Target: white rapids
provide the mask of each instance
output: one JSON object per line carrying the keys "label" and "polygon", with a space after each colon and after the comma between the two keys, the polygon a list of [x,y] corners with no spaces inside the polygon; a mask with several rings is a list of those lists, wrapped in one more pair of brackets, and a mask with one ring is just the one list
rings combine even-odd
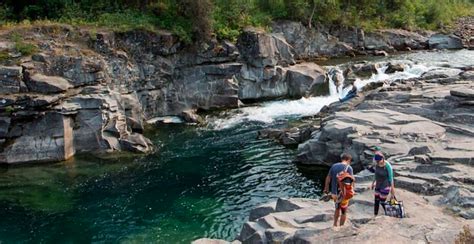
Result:
{"label": "white rapids", "polygon": [[[328,96],[323,96],[304,98],[297,100],[283,100],[267,102],[231,110],[216,116],[208,116],[209,128],[217,130],[226,129],[249,121],[264,123],[272,123],[279,119],[305,117],[317,114],[323,107],[337,101],[346,95],[351,88],[350,86],[343,89],[340,87],[336,88],[333,81],[330,78],[329,82],[330,89]],[[377,73],[366,79],[356,79],[354,84],[358,90],[371,83],[381,81],[391,82],[391,81],[408,79],[420,77],[425,73],[431,70],[442,68],[436,63],[432,59],[422,63],[417,60],[413,61],[408,59],[397,60],[393,59],[389,62],[396,63],[403,62],[406,67],[404,71],[387,74],[385,72],[388,66],[382,66],[377,69]],[[340,69],[340,66],[326,66],[326,70],[335,69]],[[421,54],[422,56],[428,54]],[[428,55],[432,55],[430,52]]]}

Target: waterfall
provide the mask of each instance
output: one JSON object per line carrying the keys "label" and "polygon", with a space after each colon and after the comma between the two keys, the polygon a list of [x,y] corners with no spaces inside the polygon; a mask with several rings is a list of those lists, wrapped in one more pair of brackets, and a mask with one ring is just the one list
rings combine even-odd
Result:
{"label": "waterfall", "polygon": [[[344,87],[344,78],[342,69],[347,66],[342,65],[340,66],[324,67],[328,70],[329,96],[323,96],[304,98],[297,100],[286,100],[267,102],[262,103],[258,105],[236,109],[226,112],[226,115],[221,115],[207,118],[210,129],[224,129],[232,127],[242,123],[250,121],[264,123],[272,123],[279,119],[291,118],[295,118],[315,115],[325,106],[337,101],[345,96],[352,89],[351,85]],[[359,91],[367,85],[374,82],[384,81],[388,83],[393,81],[421,77],[425,72],[437,68],[429,65],[417,64],[409,60],[395,60],[391,62],[402,62],[405,66],[405,70],[388,74],[385,73],[389,67],[387,62],[382,63],[376,67],[376,73],[373,73],[370,78],[356,78],[354,84]],[[337,81],[332,79],[336,77]]]}

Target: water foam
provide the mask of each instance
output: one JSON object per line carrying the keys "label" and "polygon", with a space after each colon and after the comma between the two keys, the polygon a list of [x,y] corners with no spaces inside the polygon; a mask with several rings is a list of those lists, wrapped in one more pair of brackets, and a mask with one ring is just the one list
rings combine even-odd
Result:
{"label": "water foam", "polygon": [[[208,118],[210,128],[219,130],[230,128],[242,123],[251,121],[265,123],[272,123],[279,119],[294,117],[302,117],[315,115],[325,106],[337,101],[341,98],[345,96],[350,89],[350,86],[343,89],[341,84],[338,88],[330,78],[329,83],[329,88],[330,94],[326,96],[303,98],[296,100],[286,100],[267,102],[262,103],[258,105],[236,109],[229,112],[232,115],[222,118],[221,116]],[[384,73],[388,67],[387,65],[377,68],[377,73],[366,79],[356,79],[354,84],[358,90],[371,83],[381,81],[387,81],[388,83],[395,80],[409,79],[419,77],[428,71],[436,67],[427,66],[420,64],[415,64],[409,61],[404,62],[408,65],[403,72],[397,72],[390,74]]]}

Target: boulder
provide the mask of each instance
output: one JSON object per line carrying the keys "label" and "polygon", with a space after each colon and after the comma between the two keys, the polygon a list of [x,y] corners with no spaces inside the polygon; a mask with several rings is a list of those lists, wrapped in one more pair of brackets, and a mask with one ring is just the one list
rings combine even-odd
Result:
{"label": "boulder", "polygon": [[438,34],[431,35],[428,40],[429,48],[432,49],[462,49],[463,47],[462,39],[454,35],[452,35]]}
{"label": "boulder", "polygon": [[329,89],[328,80],[325,71],[321,67],[316,64],[310,63],[300,64],[290,67],[287,71],[286,81],[288,84],[288,95],[293,98],[299,98],[304,97],[326,95],[329,93]]}
{"label": "boulder", "polygon": [[261,68],[269,66],[283,65],[285,66],[296,63],[293,58],[292,48],[281,35],[277,35],[266,33],[264,31],[254,28],[246,28],[238,38],[237,45],[244,61],[254,67]]}
{"label": "boulder", "polygon": [[[79,55],[54,55],[49,58],[45,64],[47,66],[43,67],[42,65],[32,64],[32,67],[28,67],[27,71],[31,74],[39,73],[42,74],[50,74],[54,76],[59,76],[69,81],[72,86],[77,87],[89,85],[96,85],[106,80],[106,64],[104,60],[94,55],[83,56]],[[121,78],[122,82],[127,79],[129,75],[125,71],[129,72],[130,68],[122,70],[116,66],[111,69],[111,76],[114,78]]]}
{"label": "boulder", "polygon": [[254,222],[248,222],[243,225],[243,226],[239,235],[238,240],[242,241],[242,243],[266,243],[265,228]]}
{"label": "boulder", "polygon": [[8,133],[10,124],[11,124],[11,118],[7,117],[0,117],[0,139],[6,137]]}
{"label": "boulder", "polygon": [[342,42],[336,37],[322,31],[316,31],[313,29],[306,28],[301,22],[287,21],[275,21],[272,26],[272,32],[282,35],[285,39],[293,48],[296,59],[313,59],[328,56],[333,57],[346,55],[353,52],[353,47],[346,43]]}
{"label": "boulder", "polygon": [[251,101],[271,99],[285,97],[288,95],[288,85],[285,79],[286,75],[286,68],[278,66],[273,67],[257,68],[247,64],[243,66],[241,71],[237,78],[239,85],[239,89],[238,96],[240,100],[244,101],[248,100]]}
{"label": "boulder", "polygon": [[345,71],[346,75],[347,76],[351,76],[349,75],[353,74],[360,77],[369,77],[373,74],[377,74],[377,69],[380,68],[380,64],[376,63],[358,63],[353,65]]}
{"label": "boulder", "polygon": [[474,100],[474,89],[472,88],[465,88],[463,89],[456,89],[450,90],[451,97],[452,96],[459,97],[463,98],[472,99]]}
{"label": "boulder", "polygon": [[427,47],[427,41],[428,41],[426,37],[418,33],[405,30],[401,29],[387,29],[381,30],[379,32],[389,44],[391,46],[396,50],[399,51],[415,50],[426,49]]}
{"label": "boulder", "polygon": [[410,149],[409,154],[412,155],[420,155],[427,154],[432,152],[430,148],[427,146],[422,146],[418,147],[414,147]]}
{"label": "boulder", "polygon": [[16,93],[20,92],[20,83],[22,80],[22,69],[21,67],[13,66],[0,66],[0,95],[3,95]]}
{"label": "boulder", "polygon": [[123,136],[120,140],[119,139],[121,145],[125,150],[138,153],[148,153],[152,151],[153,151],[153,146],[152,142],[141,134],[137,133],[131,133],[133,134]]}
{"label": "boulder", "polygon": [[388,51],[393,51],[393,48],[384,37],[381,33],[366,33],[364,41],[364,45],[365,49],[370,50],[376,50],[383,51],[381,50]]}
{"label": "boulder", "polygon": [[385,73],[389,74],[397,72],[403,72],[405,70],[406,66],[405,64],[401,63],[389,63],[387,66],[387,70],[386,68]]}
{"label": "boulder", "polygon": [[264,204],[255,208],[250,211],[249,218],[250,221],[254,221],[258,219],[271,213],[275,212],[276,203],[272,202],[274,203],[270,203]]}
{"label": "boulder", "polygon": [[296,210],[308,207],[314,204],[314,200],[309,199],[297,198],[286,199],[282,198],[278,198],[275,209],[276,212],[287,212]]}
{"label": "boulder", "polygon": [[67,80],[61,77],[55,76],[48,76],[40,74],[35,74],[26,79],[25,83],[28,88],[29,92],[34,92],[46,94],[55,93],[60,93],[64,92],[73,87]]}
{"label": "boulder", "polygon": [[16,123],[12,131],[18,131],[17,136],[10,137],[7,145],[0,154],[0,163],[10,164],[55,161],[60,161],[68,159],[75,154],[73,130],[73,118],[54,112],[49,112],[34,121],[20,124]]}
{"label": "boulder", "polygon": [[374,53],[375,56],[384,56],[386,57],[390,55],[385,51],[381,50],[380,50],[375,50]]}
{"label": "boulder", "polygon": [[186,110],[181,113],[181,119],[182,117],[184,121],[188,123],[202,124],[204,123],[204,119],[200,116],[198,115],[196,110]]}

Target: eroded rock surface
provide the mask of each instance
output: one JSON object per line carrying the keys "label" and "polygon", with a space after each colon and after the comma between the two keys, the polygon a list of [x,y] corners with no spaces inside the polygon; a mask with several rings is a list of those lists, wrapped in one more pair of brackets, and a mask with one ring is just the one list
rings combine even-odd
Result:
{"label": "eroded rock surface", "polygon": [[[253,210],[253,212],[270,209],[257,218],[253,218],[248,222],[244,224],[239,235],[233,243],[358,243],[377,242],[384,243],[388,240],[394,243],[450,243],[454,241],[464,226],[470,226],[470,221],[458,218],[446,213],[442,207],[436,206],[417,194],[399,188],[398,198],[403,200],[407,217],[402,219],[384,216],[373,218],[373,193],[368,188],[367,182],[361,182],[357,189],[357,193],[349,205],[348,220],[345,225],[336,231],[332,227],[334,208],[334,203],[321,201],[313,199],[300,199],[296,198],[286,199],[279,199],[275,202],[266,204]],[[208,239],[199,239],[193,243],[231,243],[223,240]]]}
{"label": "eroded rock surface", "polygon": [[[191,47],[185,45],[174,35],[168,32],[131,31],[118,33],[106,32],[93,33],[67,26],[58,29],[47,25],[23,30],[26,42],[35,43],[39,51],[29,57],[12,56],[15,60],[0,68],[0,163],[34,162],[47,161],[47,156],[36,156],[30,154],[14,159],[8,156],[16,153],[15,146],[30,141],[36,143],[31,148],[37,147],[42,135],[33,131],[16,129],[28,127],[30,123],[37,124],[49,114],[59,113],[57,124],[67,120],[72,122],[72,150],[49,157],[53,161],[66,159],[77,152],[129,150],[135,152],[149,152],[153,150],[151,142],[142,136],[146,122],[158,117],[181,116],[187,121],[202,123],[201,119],[188,111],[195,111],[234,108],[245,102],[284,98],[296,98],[323,95],[329,92],[328,76],[323,68],[313,63],[298,62],[318,58],[362,54],[374,54],[378,52],[428,48],[429,39],[438,48],[452,48],[452,40],[444,47],[445,37],[426,35],[400,30],[381,30],[371,33],[355,28],[320,27],[309,29],[300,23],[284,21],[274,23],[271,34],[252,28],[244,30],[235,46],[231,42],[214,40]],[[6,41],[0,45],[0,52],[13,53],[13,43]],[[288,146],[302,142],[294,136],[288,136],[283,139]],[[377,68],[363,65],[352,69],[354,74]],[[465,77],[474,77],[471,70],[451,69]],[[461,96],[458,100],[465,105],[472,104],[471,100]],[[403,67],[392,65],[389,72],[400,71]],[[442,78],[434,71],[426,76]],[[1,34],[7,40],[8,32]],[[56,141],[56,147],[61,147],[61,143]],[[35,140],[24,140],[30,136]],[[434,150],[433,157],[439,157]],[[52,148],[52,144],[44,147]],[[59,131],[55,137],[60,137]]]}

